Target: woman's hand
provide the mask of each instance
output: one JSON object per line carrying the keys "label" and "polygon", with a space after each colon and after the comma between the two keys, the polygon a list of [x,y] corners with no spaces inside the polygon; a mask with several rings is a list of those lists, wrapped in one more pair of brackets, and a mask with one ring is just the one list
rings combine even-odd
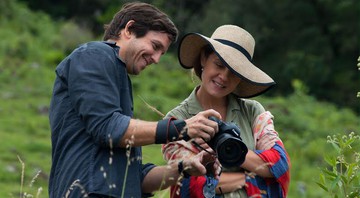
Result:
{"label": "woman's hand", "polygon": [[[219,183],[218,184],[216,188],[216,193],[219,194],[233,192],[242,188],[245,186],[246,178],[246,176],[244,172],[223,172],[220,177]],[[221,192],[220,190],[221,187]]]}
{"label": "woman's hand", "polygon": [[261,138],[256,141],[256,149],[259,150],[267,150],[271,148],[275,145],[275,144],[277,140],[278,142],[279,138],[276,134],[268,133],[260,137]]}

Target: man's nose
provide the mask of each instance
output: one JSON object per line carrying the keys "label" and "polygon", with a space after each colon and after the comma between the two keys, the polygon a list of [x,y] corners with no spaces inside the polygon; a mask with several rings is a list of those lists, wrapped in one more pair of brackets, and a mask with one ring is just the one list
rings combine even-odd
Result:
{"label": "man's nose", "polygon": [[155,62],[155,64],[159,63],[160,59],[162,55],[161,53],[154,53],[151,57],[154,64]]}

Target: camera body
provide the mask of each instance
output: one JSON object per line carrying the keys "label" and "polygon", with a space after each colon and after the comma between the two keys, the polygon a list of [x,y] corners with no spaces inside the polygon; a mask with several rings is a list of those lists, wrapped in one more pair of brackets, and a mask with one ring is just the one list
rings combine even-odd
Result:
{"label": "camera body", "polygon": [[247,146],[243,142],[240,136],[240,129],[233,123],[227,123],[220,120],[216,118],[211,116],[209,119],[218,123],[219,130],[211,140],[206,143],[216,152],[216,153],[220,163],[224,167],[228,168],[235,167],[239,167],[245,160],[246,155],[248,151]]}

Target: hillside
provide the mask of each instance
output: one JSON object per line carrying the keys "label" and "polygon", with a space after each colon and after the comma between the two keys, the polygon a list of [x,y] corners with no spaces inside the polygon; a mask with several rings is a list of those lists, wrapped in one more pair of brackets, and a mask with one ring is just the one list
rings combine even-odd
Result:
{"label": "hillside", "polygon": [[[35,196],[41,187],[40,197],[47,197],[47,186],[51,161],[51,153],[50,132],[48,118],[48,110],[52,87],[55,76],[54,70],[59,61],[63,58],[77,45],[88,40],[95,39],[88,33],[84,33],[82,37],[77,36],[82,30],[70,22],[54,22],[46,15],[42,13],[33,13],[24,6],[10,3],[6,12],[0,10],[2,14],[12,15],[0,21],[0,35],[4,38],[0,42],[0,165],[0,197],[18,197],[23,183],[23,191]],[[353,110],[346,108],[339,108],[335,105],[312,97],[305,85],[299,80],[293,78],[291,87],[294,92],[287,96],[261,97],[253,98],[259,101],[275,115],[275,126],[286,147],[291,159],[292,166],[291,173],[292,177],[289,194],[289,198],[302,197],[325,197],[326,193],[314,183],[320,174],[319,167],[325,166],[324,156],[336,153],[326,142],[328,136],[336,134],[348,134],[353,131],[359,134],[360,130],[360,120]],[[185,98],[197,83],[190,72],[181,69],[174,54],[168,54],[162,58],[159,64],[152,66],[139,76],[132,76],[134,88],[135,117],[140,119],[153,120],[161,119],[160,115],[148,107],[147,103],[161,112],[165,113]],[[144,162],[150,161],[159,164],[164,164],[159,145],[144,147]],[[24,170],[20,161],[24,163]],[[23,24],[18,26],[13,24]]]}

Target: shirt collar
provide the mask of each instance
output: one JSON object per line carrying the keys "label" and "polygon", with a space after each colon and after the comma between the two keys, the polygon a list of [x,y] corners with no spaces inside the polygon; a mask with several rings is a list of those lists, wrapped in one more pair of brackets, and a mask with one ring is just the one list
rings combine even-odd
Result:
{"label": "shirt collar", "polygon": [[[191,115],[195,115],[199,112],[204,110],[201,106],[196,96],[196,92],[199,88],[201,86],[196,86],[193,90],[189,96],[185,101],[189,107],[189,112]],[[240,107],[238,101],[238,96],[235,96],[237,95],[231,93],[228,97],[229,97],[228,112],[228,116],[231,111],[232,116],[233,115],[234,115],[236,111],[240,111]],[[234,119],[231,115],[231,117],[227,116],[227,120],[232,119],[230,120]]]}

